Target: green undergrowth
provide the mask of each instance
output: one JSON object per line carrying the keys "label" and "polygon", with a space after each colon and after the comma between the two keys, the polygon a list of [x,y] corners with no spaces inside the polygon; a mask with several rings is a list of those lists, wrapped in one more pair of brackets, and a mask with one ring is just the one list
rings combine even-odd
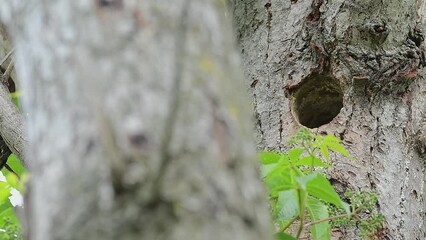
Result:
{"label": "green undergrowth", "polygon": [[26,171],[19,161],[16,156],[12,154],[8,159],[7,163],[9,170],[6,167],[1,170],[7,181],[0,181],[0,240],[19,240],[23,239],[21,225],[16,215],[16,211],[23,206],[18,206],[14,207],[10,199],[12,195],[12,190],[15,189],[22,194],[24,191],[24,183],[28,175],[27,175]]}
{"label": "green undergrowth", "polygon": [[[10,199],[13,189],[17,190],[22,195],[24,191],[24,184],[28,176],[25,168],[21,164],[19,159],[12,153],[7,160],[7,168],[5,165],[1,170],[2,174],[6,177],[6,181],[0,181],[0,240],[23,240],[22,228],[17,216],[16,215],[16,211],[22,210],[23,206],[18,206],[14,207]],[[21,105],[20,100],[21,92],[14,92],[10,94],[12,100],[19,109],[21,109]]]}
{"label": "green undergrowth", "polygon": [[294,147],[285,153],[269,152],[262,152],[260,158],[262,166],[261,171],[263,178],[268,190],[273,219],[278,230],[275,237],[282,240],[306,239],[306,237],[317,240],[330,240],[331,228],[342,228],[356,225],[359,229],[360,236],[367,238],[373,235],[382,228],[384,220],[383,216],[375,211],[377,200],[377,194],[369,192],[362,192],[356,193],[349,189],[343,197],[346,201],[342,199],[324,174],[324,169],[332,167],[332,157],[336,153],[351,159],[353,158],[342,144],[340,139],[330,135],[325,136],[313,135],[308,129],[304,128],[298,131],[288,143]]}

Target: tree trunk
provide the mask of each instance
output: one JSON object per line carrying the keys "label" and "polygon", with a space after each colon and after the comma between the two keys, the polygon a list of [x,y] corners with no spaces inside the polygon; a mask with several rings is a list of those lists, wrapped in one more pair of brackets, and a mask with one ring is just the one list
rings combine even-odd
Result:
{"label": "tree trunk", "polygon": [[30,145],[27,152],[31,175],[31,180],[26,203],[28,239],[34,240],[73,239],[204,239],[271,239],[270,221],[264,194],[258,175],[255,159],[249,102],[245,97],[240,63],[223,1],[204,0],[144,1],[65,1],[14,0],[3,2],[1,13],[11,32],[16,48],[17,70],[22,82]]}
{"label": "tree trunk", "polygon": [[[337,159],[331,177],[337,189],[343,191],[347,188],[358,190],[371,189],[379,193],[379,210],[386,216],[386,238],[391,239],[426,239],[425,215],[426,117],[426,81],[424,39],[423,33],[426,21],[426,1],[406,0],[368,1],[279,0],[257,1],[233,0],[235,19],[247,77],[254,99],[257,122],[257,144],[260,149],[286,151],[288,138],[302,125],[311,128],[322,134],[333,134],[340,137],[357,160]],[[344,233],[346,239],[357,239],[357,233]]]}

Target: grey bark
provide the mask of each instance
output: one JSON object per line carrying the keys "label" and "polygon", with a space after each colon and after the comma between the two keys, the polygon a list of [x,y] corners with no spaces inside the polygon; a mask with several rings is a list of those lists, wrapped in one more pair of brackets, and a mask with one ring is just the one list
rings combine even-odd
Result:
{"label": "grey bark", "polygon": [[17,69],[24,93],[24,107],[28,113],[27,126],[30,144],[27,151],[30,164],[31,180],[26,203],[28,238],[33,240],[76,239],[271,239],[270,221],[265,198],[256,167],[249,102],[244,93],[243,78],[229,20],[225,15],[224,1],[215,0],[137,1],[61,1],[0,1],[2,15],[12,35],[16,49]]}
{"label": "grey bark", "polygon": [[[305,1],[258,0],[254,1],[235,0],[234,5],[235,19],[247,77],[254,99],[257,122],[257,143],[259,148],[280,151],[287,150],[286,140],[300,127],[316,121],[320,127],[313,130],[322,134],[333,134],[341,138],[357,160],[353,161],[338,157],[330,177],[340,191],[350,188],[357,190],[372,189],[379,193],[379,209],[386,217],[386,232],[378,238],[397,239],[426,239],[425,212],[425,158],[426,81],[424,39],[420,33],[424,33],[425,23],[425,1],[406,0],[372,1],[325,1],[321,0]],[[358,239],[357,233],[343,231],[344,239]],[[343,107],[335,118],[331,112]]]}
{"label": "grey bark", "polygon": [[10,94],[6,86],[2,83],[0,86],[0,134],[4,141],[8,147],[21,161],[24,166],[28,166],[25,156],[24,152],[27,141],[24,130],[23,119],[22,114],[12,101]]}
{"label": "grey bark", "polygon": [[[27,140],[23,124],[23,117],[21,113],[12,101],[7,86],[3,83],[7,83],[8,79],[3,79],[3,72],[10,63],[10,58],[1,66],[4,68],[0,73],[0,122],[0,138],[1,158],[5,157],[7,159],[12,151],[21,161],[24,166],[28,166],[25,156],[24,148],[27,143]],[[0,26],[0,61],[4,59],[12,49],[3,26]],[[15,81],[15,76],[13,75],[13,81]]]}

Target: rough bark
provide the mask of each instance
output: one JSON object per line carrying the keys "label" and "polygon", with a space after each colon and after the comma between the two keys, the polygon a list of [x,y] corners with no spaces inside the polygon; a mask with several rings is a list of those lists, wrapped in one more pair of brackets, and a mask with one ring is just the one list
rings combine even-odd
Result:
{"label": "rough bark", "polygon": [[[24,148],[27,143],[26,135],[24,130],[23,121],[23,117],[22,115],[11,99],[10,92],[15,90],[15,75],[9,76],[10,75],[4,76],[3,74],[10,63],[11,59],[7,59],[1,66],[0,73],[0,139],[0,164],[5,162],[12,151],[19,158],[24,166],[28,166],[24,152]],[[0,25],[0,62],[12,51],[12,48],[4,28],[4,26]],[[9,79],[2,79],[6,77]]]}
{"label": "rough bark", "polygon": [[242,74],[228,18],[224,16],[223,1],[210,0],[138,1],[63,1],[16,0],[3,2],[1,12],[11,32],[16,49],[17,69],[24,93],[24,107],[29,114],[27,124],[30,143],[27,153],[30,160],[31,181],[26,202],[28,237],[33,240],[72,239],[271,239],[270,220],[256,165],[252,138],[249,102],[244,96]]}
{"label": "rough bark", "polygon": [[23,118],[22,114],[16,106],[12,101],[9,90],[3,83],[1,80],[0,89],[0,129],[1,141],[5,143],[10,150],[12,152],[19,158],[24,166],[28,166],[25,156],[25,147],[27,143],[26,135],[24,131]]}
{"label": "rough bark", "polygon": [[[260,0],[254,1],[234,0],[234,13],[247,77],[254,99],[257,122],[257,143],[259,148],[282,151],[287,148],[286,141],[303,123],[321,133],[333,134],[341,138],[357,160],[337,159],[331,178],[339,190],[349,189],[373,189],[379,193],[379,210],[386,216],[386,238],[391,239],[424,239],[426,235],[425,214],[425,158],[426,81],[424,39],[422,35],[426,18],[425,1],[405,0],[376,1],[372,0],[359,1],[287,0]],[[346,239],[356,239],[357,233],[344,233]]]}

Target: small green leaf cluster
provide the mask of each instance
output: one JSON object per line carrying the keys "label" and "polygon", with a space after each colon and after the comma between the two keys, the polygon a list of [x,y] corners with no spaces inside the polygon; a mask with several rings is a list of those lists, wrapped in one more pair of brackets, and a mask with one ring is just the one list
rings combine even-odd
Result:
{"label": "small green leaf cluster", "polygon": [[9,198],[11,195],[11,190],[15,189],[22,193],[24,190],[24,183],[27,176],[26,172],[24,168],[20,163],[16,156],[12,154],[9,158],[7,162],[8,166],[15,171],[12,173],[5,169],[2,169],[2,172],[6,179],[5,183],[0,181],[0,239],[11,240],[18,240],[23,239],[22,235],[21,226],[19,221],[15,214],[14,208]]}
{"label": "small green leaf cluster", "polygon": [[379,213],[376,213],[368,218],[367,220],[361,220],[360,223],[360,234],[363,239],[367,238],[376,234],[383,228],[383,224],[385,220],[385,216]]}
{"label": "small green leaf cluster", "polygon": [[[353,218],[344,217],[346,218],[333,219],[331,222],[332,227],[352,227],[358,224],[361,238],[366,238],[370,237],[374,235],[383,228],[383,224],[385,219],[383,215],[377,212],[376,207],[378,200],[377,193],[374,192],[364,191],[357,193],[349,189],[344,193],[344,198],[348,199],[351,204],[352,210],[353,208],[356,213]],[[341,210],[329,205],[329,211],[336,215],[343,213]]]}
{"label": "small green leaf cluster", "polygon": [[23,239],[23,237],[20,223],[17,221],[16,217],[12,216],[14,217],[4,217],[3,220],[4,226],[2,230],[4,231],[0,231],[0,239],[5,240],[12,240]]}
{"label": "small green leaf cluster", "polygon": [[353,207],[359,211],[373,211],[373,209],[375,209],[378,199],[378,197],[377,193],[365,191],[361,191],[360,193],[357,193],[349,189],[344,193],[344,198],[350,199],[350,201]]}
{"label": "small green leaf cluster", "polygon": [[[352,206],[342,200],[324,174],[318,170],[331,167],[330,152],[335,152],[352,159],[353,157],[350,155],[342,144],[340,139],[330,135],[325,136],[313,135],[308,129],[304,128],[298,131],[292,138],[289,143],[295,147],[284,153],[270,152],[262,152],[260,158],[262,164],[261,173],[268,190],[273,218],[280,231],[275,235],[276,239],[298,239],[309,230],[311,238],[317,240],[326,240],[330,239],[331,228],[330,221],[339,218],[347,218],[349,222],[356,214],[355,209],[365,206],[370,207],[376,204],[377,200],[377,196],[370,196],[372,199],[367,199],[364,195],[360,198],[354,198]],[[334,211],[339,215],[330,216],[329,206],[333,206]]]}

